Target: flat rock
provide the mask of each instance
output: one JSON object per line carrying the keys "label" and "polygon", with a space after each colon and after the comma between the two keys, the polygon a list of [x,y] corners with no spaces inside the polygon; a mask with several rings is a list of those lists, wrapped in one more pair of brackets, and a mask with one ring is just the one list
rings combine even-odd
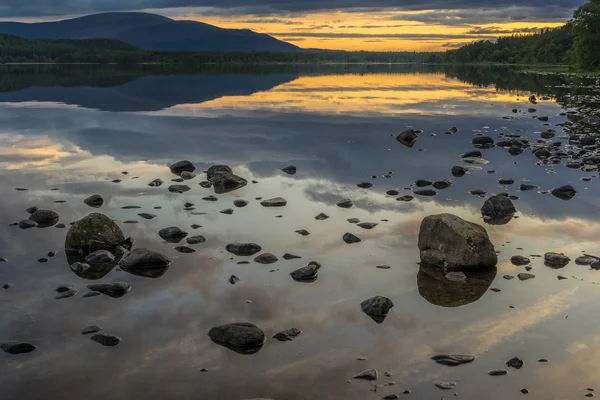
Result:
{"label": "flat rock", "polygon": [[410,129],[399,134],[396,138],[396,140],[405,146],[411,148],[414,146],[418,138],[418,136],[414,130]]}
{"label": "flat rock", "polygon": [[233,173],[230,167],[223,165],[216,165],[210,167],[207,172],[207,179],[211,184],[216,194],[221,194],[228,193],[243,187],[247,185],[247,180]]}
{"label": "flat rock", "polygon": [[493,376],[500,376],[507,375],[508,373],[508,371],[499,369],[495,370],[492,370],[488,372],[488,375]]}
{"label": "flat rock", "polygon": [[12,355],[30,353],[36,349],[36,346],[32,344],[27,342],[22,342],[12,341],[10,342],[5,342],[0,344],[0,349],[9,354],[14,354]]}
{"label": "flat rock", "polygon": [[302,258],[302,257],[294,255],[289,253],[285,253],[282,257],[283,258],[286,260],[298,259]]}
{"label": "flat rock", "polygon": [[272,264],[278,261],[278,258],[274,255],[270,253],[263,253],[255,258],[254,260],[256,263],[263,264]]}
{"label": "flat rock", "polygon": [[81,333],[82,335],[86,335],[99,332],[103,329],[102,328],[98,326],[94,325],[90,326],[89,326],[83,329],[82,329]]}
{"label": "flat rock", "polygon": [[265,343],[265,337],[264,333],[260,328],[253,324],[245,322],[238,322],[214,327],[209,331],[208,336],[216,343],[241,349],[248,349],[259,348]]}
{"label": "flat rock", "polygon": [[397,198],[397,201],[409,202],[415,199],[414,198],[414,197],[410,195],[404,195],[402,196]]}
{"label": "flat rock", "polygon": [[529,280],[535,278],[535,275],[530,273],[519,273],[517,276],[519,280],[524,281]]}
{"label": "flat rock", "polygon": [[432,356],[432,360],[439,364],[450,366],[456,366],[473,362],[475,359],[475,357],[471,355],[448,355],[445,354],[441,355]]}
{"label": "flat rock", "polygon": [[412,192],[416,195],[428,197],[431,197],[437,195],[437,193],[435,190],[431,189],[422,189],[424,190],[419,190]]}
{"label": "flat rock", "polygon": [[57,300],[68,298],[75,296],[78,292],[76,290],[72,289],[70,289],[70,290],[62,292],[55,296],[55,299],[59,299]]}
{"label": "flat rock", "polygon": [[184,193],[192,189],[189,187],[190,186],[177,184],[178,185],[172,185],[168,187],[168,191],[172,193],[175,193],[179,194]]}
{"label": "flat rock", "polygon": [[275,197],[277,198],[272,198],[267,200],[263,200],[260,204],[264,207],[282,207],[287,205],[287,200],[281,197]]}
{"label": "flat rock", "polygon": [[329,216],[323,213],[318,214],[315,218],[315,220],[324,220],[329,219]]}
{"label": "flat rock", "polygon": [[136,248],[127,254],[120,262],[120,266],[125,270],[132,271],[130,270],[137,271],[159,269],[168,267],[171,262],[167,256],[159,252],[144,248]]}
{"label": "flat rock", "polygon": [[187,171],[183,171],[180,175],[180,177],[184,180],[190,180],[196,177],[196,176],[197,175],[192,172]]}
{"label": "flat rock", "polygon": [[295,232],[302,236],[306,236],[310,235],[310,232],[306,231],[308,230],[301,229],[303,230],[296,230]]}
{"label": "flat rock", "polygon": [[300,330],[296,328],[292,328],[280,332],[274,335],[273,334],[273,338],[279,341],[290,341],[294,339],[296,337],[301,334],[301,330]]}
{"label": "flat rock", "polygon": [[377,225],[378,227],[378,223],[374,223],[364,222],[365,223],[360,223],[356,225],[364,229],[369,230],[374,229]]}
{"label": "flat rock", "polygon": [[365,380],[370,381],[374,381],[378,379],[378,371],[375,369],[370,369],[363,371],[353,376],[353,379]]}
{"label": "flat rock", "polygon": [[457,383],[453,381],[435,381],[434,384],[437,387],[444,390],[450,390],[454,389],[457,385]]}
{"label": "flat rock", "polygon": [[112,347],[118,345],[122,340],[121,338],[115,335],[110,334],[106,333],[101,333],[103,334],[96,334],[91,337],[91,340],[102,345],[103,346]]}
{"label": "flat rock", "polygon": [[151,220],[157,217],[156,215],[147,213],[140,213],[137,215],[144,219],[149,220]]}
{"label": "flat rock", "polygon": [[373,183],[369,182],[362,182],[356,185],[360,188],[366,189],[370,188],[374,186]]}
{"label": "flat rock", "polygon": [[189,237],[185,240],[188,244],[193,245],[203,243],[207,241],[207,240],[204,236],[200,235],[196,235],[196,236]]}
{"label": "flat rock", "polygon": [[282,169],[282,171],[289,175],[295,175],[297,172],[297,167],[293,165],[290,165]]}
{"label": "flat rock", "polygon": [[565,185],[558,188],[553,189],[551,192],[554,196],[562,200],[569,200],[573,198],[576,194],[577,193],[573,186],[569,185]]}
{"label": "flat rock", "polygon": [[88,289],[114,298],[119,298],[125,295],[131,290],[131,286],[126,282],[116,282],[112,283],[96,284],[86,286]]}
{"label": "flat rock", "polygon": [[159,231],[159,236],[166,241],[170,243],[177,243],[184,239],[188,234],[188,233],[184,231],[177,227],[167,227],[169,228],[164,228]]}
{"label": "flat rock", "polygon": [[252,243],[231,243],[226,246],[227,251],[238,256],[251,256],[261,251],[263,249],[258,244]]}
{"label": "flat rock", "polygon": [[444,180],[433,182],[433,186],[435,189],[442,190],[446,189],[452,186],[453,184],[451,180],[447,179]]}

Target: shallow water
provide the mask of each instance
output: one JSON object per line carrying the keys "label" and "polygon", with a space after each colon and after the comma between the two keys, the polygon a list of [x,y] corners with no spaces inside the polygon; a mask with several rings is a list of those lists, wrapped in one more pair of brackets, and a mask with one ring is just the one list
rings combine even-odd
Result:
{"label": "shallow water", "polygon": [[[599,381],[595,366],[600,350],[596,319],[599,273],[573,262],[558,271],[545,266],[541,258],[532,258],[534,280],[503,280],[502,276],[526,271],[509,263],[510,256],[564,252],[573,260],[584,252],[600,256],[600,206],[597,174],[559,165],[539,165],[529,149],[517,157],[498,147],[481,151],[488,163],[458,179],[449,174],[463,152],[474,150],[470,140],[479,132],[497,138],[500,133],[527,135],[533,144],[543,130],[556,129],[555,141],[566,142],[561,112],[581,106],[568,97],[571,93],[598,95],[596,80],[552,74],[532,74],[503,70],[445,70],[385,67],[274,68],[250,70],[173,71],[88,68],[6,69],[0,82],[0,255],[9,261],[0,265],[0,284],[15,282],[9,290],[0,289],[0,341],[18,340],[33,343],[38,349],[26,355],[0,354],[0,385],[4,398],[166,399],[374,399],[408,390],[418,399],[448,397],[504,399],[520,396],[524,387],[537,399],[580,398]],[[471,189],[516,194],[517,217],[505,225],[484,224],[499,254],[498,268],[462,285],[418,268],[417,230],[423,217],[445,211],[484,225],[479,211],[485,199],[468,194]],[[133,289],[123,298],[80,298],[90,281],[71,273],[63,244],[70,223],[94,211],[82,201],[95,192],[106,199],[99,211],[118,221],[126,236],[136,239],[136,245],[161,251],[174,261],[164,275],[156,279],[134,276],[116,268],[97,278],[96,282],[128,281]],[[212,326],[241,321],[253,322],[264,330],[268,341],[256,355],[241,355],[212,342],[206,334]],[[225,164],[253,184],[219,197],[216,203],[201,200],[214,192],[197,184],[207,177],[201,172],[214,164]],[[396,188],[405,196],[416,179],[452,179],[454,185],[432,197],[419,197],[405,204],[385,192]],[[192,254],[181,254],[158,236],[159,229],[175,226],[207,238]],[[56,211],[67,228],[19,229],[8,224],[28,218],[25,208],[33,206]],[[196,163],[198,177],[186,182],[193,190],[179,195],[166,191],[173,176],[167,166],[184,158]],[[281,259],[273,265],[262,265],[224,251],[226,243],[255,242]],[[396,304],[383,323],[378,324],[361,311],[360,302],[375,295],[387,296]],[[124,339],[117,347],[102,347],[79,332],[88,325],[98,325]],[[569,202],[533,191],[519,192],[523,180],[547,190],[570,183],[579,193]],[[473,354],[476,362],[453,369],[429,360],[440,353]],[[315,283],[296,283],[288,274],[314,260],[323,264]],[[394,136],[411,127],[423,131],[414,147],[406,148]],[[303,332],[291,342],[278,342],[270,336],[294,326]],[[73,298],[55,300],[55,286],[71,284],[80,292]],[[255,198],[286,197],[286,208],[263,208]],[[381,376],[374,383],[350,379],[367,368],[376,368]],[[346,221],[349,217],[380,224],[368,231]],[[454,391],[444,391],[433,386],[435,380],[459,382]],[[505,368],[505,362],[516,356],[526,362],[522,369]],[[528,113],[531,94],[550,96]],[[362,243],[346,244],[341,238],[347,231],[361,237]],[[335,206],[344,197],[355,201],[351,210]],[[508,376],[488,377],[487,370],[509,369]],[[43,265],[36,260],[53,249],[58,254]],[[298,174],[291,176],[280,171],[290,164],[297,165]],[[505,187],[496,183],[499,178],[513,178],[517,183]],[[147,186],[156,177],[166,181],[159,189]],[[245,209],[232,206],[237,198],[251,202]],[[159,216],[149,221],[136,216],[143,211]],[[356,187],[362,180],[375,183],[371,190]],[[298,254],[302,259],[284,261],[283,253]],[[242,280],[233,286],[228,281],[232,273]],[[294,232],[301,228],[312,233],[304,238]],[[195,204],[195,211],[183,211],[187,201]],[[314,220],[319,213],[330,215],[329,220]],[[234,208],[233,215],[219,214],[219,210]],[[549,116],[548,125],[532,116]],[[445,134],[452,126],[460,129],[456,134]],[[121,209],[132,204],[142,209]]]}

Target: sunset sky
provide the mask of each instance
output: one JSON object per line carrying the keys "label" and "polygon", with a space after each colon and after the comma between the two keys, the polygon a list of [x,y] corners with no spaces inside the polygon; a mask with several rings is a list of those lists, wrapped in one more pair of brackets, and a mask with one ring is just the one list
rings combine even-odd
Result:
{"label": "sunset sky", "polygon": [[142,11],[155,13],[176,19],[190,19],[228,28],[242,28],[268,34],[305,48],[384,51],[417,50],[433,51],[453,48],[476,40],[497,38],[502,35],[533,32],[541,28],[558,26],[570,19],[574,10],[584,2],[583,0],[497,0],[419,0],[185,0],[28,0],[2,0],[0,7],[0,19],[28,22],[64,19],[98,12],[117,11]]}

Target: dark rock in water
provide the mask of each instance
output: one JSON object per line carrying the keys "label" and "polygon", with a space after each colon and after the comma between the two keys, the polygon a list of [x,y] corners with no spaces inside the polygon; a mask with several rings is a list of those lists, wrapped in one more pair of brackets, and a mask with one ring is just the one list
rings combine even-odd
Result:
{"label": "dark rock in water", "polygon": [[467,173],[467,169],[461,166],[454,166],[451,171],[451,174],[455,177],[462,177]]}
{"label": "dark rock in water", "polygon": [[83,274],[87,272],[90,268],[90,265],[85,263],[79,262],[75,262],[69,266],[74,273],[79,274]]}
{"label": "dark rock in water", "polygon": [[493,376],[501,376],[506,375],[509,373],[505,370],[492,370],[488,372],[488,375]]}
{"label": "dark rock in water", "polygon": [[287,205],[287,200],[281,197],[277,197],[271,199],[260,201],[262,202],[260,204],[264,207],[282,207]]}
{"label": "dark rock in water", "polygon": [[294,255],[289,253],[285,253],[282,257],[283,258],[286,260],[298,259],[302,258],[302,257]]}
{"label": "dark rock in water", "polygon": [[401,398],[396,394],[390,394],[383,397],[382,400],[397,400]]}
{"label": "dark rock in water", "polygon": [[354,378],[353,379],[365,380],[369,381],[373,381],[378,379],[378,371],[374,369],[370,369],[361,372],[352,377]]}
{"label": "dark rock in water", "polygon": [[295,175],[297,172],[297,167],[292,165],[291,165],[282,169],[282,171],[289,175]]}
{"label": "dark rock in water", "polygon": [[514,256],[512,256],[510,260],[513,265],[519,266],[526,265],[530,264],[530,259],[526,257],[518,255]]}
{"label": "dark rock in water", "polygon": [[55,228],[66,228],[66,225],[61,223],[56,225],[55,224]]}
{"label": "dark rock in water", "polygon": [[506,362],[506,364],[509,368],[510,367],[517,369],[521,369],[523,367],[524,363],[522,360],[517,357],[515,357]]}
{"label": "dark rock in water", "polygon": [[98,326],[94,325],[90,326],[89,326],[83,329],[81,332],[82,335],[86,335],[99,332],[103,329],[102,328]]}
{"label": "dark rock in water", "polygon": [[4,352],[15,355],[18,354],[24,354],[29,353],[35,350],[37,348],[33,344],[25,342],[19,342],[13,341],[11,342],[0,343],[0,347]]}
{"label": "dark rock in water", "polygon": [[229,166],[217,165],[209,168],[207,172],[207,178],[214,188],[215,193],[222,194],[236,190],[247,185],[247,180],[234,174]]}
{"label": "dark rock in water", "polygon": [[51,251],[47,253],[48,258],[49,257],[53,257],[56,256],[56,251]]}
{"label": "dark rock in water", "polygon": [[421,187],[424,187],[430,186],[434,183],[432,181],[421,179],[419,179],[414,182],[415,186],[423,188]]}
{"label": "dark rock in water", "polygon": [[58,293],[68,292],[69,291],[74,289],[75,288],[71,285],[61,285],[57,287],[56,286],[55,291]]}
{"label": "dark rock in water", "polygon": [[170,187],[169,185],[168,191],[172,193],[176,193],[180,194],[188,191],[192,189],[189,186],[185,185],[171,185]]}
{"label": "dark rock in water", "polygon": [[7,283],[2,285],[2,288],[5,289],[9,289],[14,286],[14,283],[13,282],[9,282]]}
{"label": "dark rock in water", "polygon": [[345,242],[348,244],[358,243],[361,242],[361,239],[351,233],[345,233],[343,237],[344,242]]}
{"label": "dark rock in water", "polygon": [[147,220],[150,220],[156,218],[157,216],[153,214],[145,213],[141,213],[137,215]]}
{"label": "dark rock in water", "polygon": [[413,200],[414,198],[413,196],[409,195],[405,195],[398,198],[397,199],[398,201],[409,202]]}
{"label": "dark rock in water", "polygon": [[128,283],[124,282],[113,282],[115,283],[96,284],[87,286],[88,289],[114,298],[118,298],[122,297],[128,293],[131,289],[131,287]]}
{"label": "dark rock in water", "polygon": [[67,291],[59,293],[56,297],[55,295],[55,299],[62,299],[69,298],[74,296],[78,293],[76,290],[72,289]]}
{"label": "dark rock in water", "polygon": [[440,190],[446,189],[452,186],[453,184],[451,180],[445,179],[446,180],[438,181],[434,182],[433,185],[434,188]]}
{"label": "dark rock in water", "polygon": [[477,224],[471,223],[451,214],[440,214],[427,217],[422,221],[419,234],[418,244],[422,263],[430,264],[449,269],[476,268],[494,267],[497,263],[497,255],[485,229]]}
{"label": "dark rock in water", "polygon": [[435,190],[431,189],[423,189],[425,190],[420,190],[412,192],[416,195],[425,196],[429,197],[434,196],[438,193]]}
{"label": "dark rock in water", "polygon": [[26,188],[15,188],[16,191],[27,191],[30,189]]}
{"label": "dark rock in water", "polygon": [[511,216],[517,212],[512,202],[509,197],[499,195],[495,195],[487,199],[482,207],[481,211],[484,216],[495,217],[500,217]]}
{"label": "dark rock in water", "polygon": [[233,323],[215,327],[209,330],[208,336],[216,343],[227,347],[233,350],[245,353],[253,353],[259,350],[263,345],[265,341],[265,337],[264,333],[260,328],[253,324],[244,322]]}
{"label": "dark rock in water", "polygon": [[329,216],[323,213],[318,214],[315,218],[317,220],[324,220],[329,219]]}
{"label": "dark rock in water", "polygon": [[600,261],[599,260],[593,257],[583,255],[585,256],[576,257],[575,263],[578,265],[590,265],[598,261]]}
{"label": "dark rock in water", "polygon": [[232,215],[234,211],[233,209],[229,208],[230,209],[225,209],[220,211],[220,213],[228,215]]}
{"label": "dark rock in water", "polygon": [[246,207],[248,205],[248,201],[242,200],[235,200],[234,202],[234,206],[241,208]]}
{"label": "dark rock in water", "polygon": [[475,359],[475,357],[471,355],[437,355],[432,357],[432,360],[439,364],[450,366],[456,366],[473,362]]}
{"label": "dark rock in water", "polygon": [[184,179],[182,178],[174,178],[176,179],[171,179],[172,183],[173,182],[181,183],[184,182]]}
{"label": "dark rock in water", "polygon": [[364,223],[360,223],[356,225],[364,229],[369,230],[370,230],[378,226],[378,223],[372,223],[366,222]]}
{"label": "dark rock in water", "polygon": [[351,219],[347,219],[347,223],[348,222],[352,224],[357,224],[361,221],[357,218],[349,218]]}
{"label": "dark rock in water", "polygon": [[195,235],[197,236],[189,237],[185,240],[188,244],[193,245],[203,243],[207,241],[207,240],[204,236],[200,235]]}
{"label": "dark rock in water", "polygon": [[535,190],[539,189],[539,187],[538,185],[530,184],[521,184],[520,186],[520,190],[523,191]]}
{"label": "dark rock in water", "polygon": [[258,244],[250,243],[231,243],[226,246],[227,251],[238,256],[251,256],[261,251],[263,249]]}
{"label": "dark rock in water", "polygon": [[290,341],[294,338],[301,334],[301,330],[300,330],[296,328],[291,328],[278,333],[273,336],[274,339],[281,341]]}
{"label": "dark rock in water", "polygon": [[39,228],[49,227],[54,225],[59,221],[59,216],[55,211],[47,210],[40,209],[30,215],[29,219],[36,222]]}
{"label": "dark rock in water", "polygon": [[231,275],[231,277],[229,279],[229,283],[233,285],[239,282],[240,280],[237,276],[233,275]]}
{"label": "dark rock in water", "polygon": [[476,151],[472,151],[460,154],[462,159],[469,158],[482,158],[483,156],[481,152],[482,151],[477,150]]}
{"label": "dark rock in water", "polygon": [[139,276],[150,278],[158,278],[162,276],[169,267],[171,262],[166,255],[155,251],[143,248],[137,248],[130,252],[121,260],[120,265],[123,271]]}
{"label": "dark rock in water", "polygon": [[185,171],[181,173],[180,176],[183,180],[190,180],[196,177],[196,174],[193,173],[188,171]]}
{"label": "dark rock in water", "polygon": [[515,183],[514,179],[506,178],[501,178],[497,180],[500,185],[511,185]]}
{"label": "dark rock in water", "polygon": [[218,201],[218,198],[216,196],[212,195],[205,197],[202,198],[202,200],[216,202],[214,201]]}
{"label": "dark rock in water", "polygon": [[535,278],[535,275],[534,275],[530,273],[519,273],[517,276],[519,280],[524,281],[529,280]]}
{"label": "dark rock in water", "polygon": [[494,146],[494,141],[491,137],[487,136],[477,136],[472,139],[472,142],[473,146],[483,148],[489,148]]}
{"label": "dark rock in water", "polygon": [[254,260],[256,263],[263,264],[270,264],[274,263],[278,261],[278,258],[274,255],[270,253],[263,253],[255,258]]}
{"label": "dark rock in water", "polygon": [[476,189],[469,191],[469,193],[475,196],[484,196],[488,193],[487,192],[481,189]]}
{"label": "dark rock in water", "polygon": [[160,179],[156,179],[152,181],[148,184],[148,186],[153,187],[160,187],[163,183],[164,182]]}
{"label": "dark rock in water", "polygon": [[175,247],[175,250],[181,253],[185,253],[187,254],[196,252],[196,250],[192,248],[185,246],[179,246]]}
{"label": "dark rock in water", "polygon": [[502,277],[506,280],[510,280],[514,279],[514,276],[513,275],[509,275],[507,274]]}
{"label": "dark rock in water", "polygon": [[18,223],[19,228],[24,229],[28,229],[33,228],[38,226],[37,222],[30,220],[23,220]]}
{"label": "dark rock in water", "polygon": [[522,154],[524,150],[523,149],[523,148],[515,146],[513,146],[509,148],[508,151],[510,155],[515,156]]}
{"label": "dark rock in water", "polygon": [[189,234],[177,227],[169,227],[160,230],[158,234],[163,239],[169,243],[178,243],[186,237]]}
{"label": "dark rock in water", "polygon": [[86,293],[82,296],[82,298],[86,298],[100,296],[101,294],[102,293],[91,291]]}
{"label": "dark rock in water", "polygon": [[35,207],[30,207],[25,210],[27,213],[32,214],[36,212],[39,208],[34,206]]}
{"label": "dark rock in water", "polygon": [[104,346],[110,347],[118,345],[122,340],[120,337],[110,334],[105,333],[101,334],[96,334],[91,337],[91,340]]}
{"label": "dark rock in water", "polygon": [[87,205],[94,208],[99,208],[104,204],[104,200],[101,195],[95,194],[85,199],[84,202]]}
{"label": "dark rock in water", "polygon": [[213,184],[208,181],[202,181],[198,184],[202,187],[205,188],[211,188]]}
{"label": "dark rock in water", "polygon": [[392,189],[393,190],[389,190],[385,193],[390,196],[395,196],[399,194],[400,192],[398,190]]}
{"label": "dark rock in water", "polygon": [[563,267],[567,265],[570,261],[570,258],[561,253],[549,252],[548,252],[544,254],[544,261],[546,265],[550,266]]}
{"label": "dark rock in water", "polygon": [[87,264],[92,265],[98,265],[110,263],[114,261],[115,257],[110,251],[104,250],[98,250],[91,253],[86,256],[85,260]]}
{"label": "dark rock in water", "polygon": [[356,185],[360,188],[366,189],[370,188],[374,186],[371,182],[362,182]]}
{"label": "dark rock in water", "polygon": [[394,306],[393,302],[388,298],[381,296],[376,296],[362,302],[361,307],[362,311],[370,317],[377,323],[383,323],[387,316],[389,312]]}
{"label": "dark rock in water", "polygon": [[121,209],[127,210],[132,209],[139,209],[142,207],[140,206],[132,205],[129,205],[121,207]]}
{"label": "dark rock in water", "polygon": [[320,263],[312,261],[305,267],[301,268],[294,271],[290,274],[295,281],[302,282],[314,282],[318,276],[318,272],[321,267]]}
{"label": "dark rock in water", "polygon": [[564,185],[551,191],[552,195],[562,200],[569,200],[573,198],[576,194],[577,193],[575,189],[570,185]]}
{"label": "dark rock in water", "polygon": [[49,261],[48,258],[39,258],[37,261],[40,263],[47,263]]}
{"label": "dark rock in water", "polygon": [[338,207],[343,208],[349,208],[353,207],[353,203],[352,200],[348,199],[346,199],[339,201],[337,204]]}
{"label": "dark rock in water", "polygon": [[194,172],[196,168],[192,162],[185,160],[174,163],[170,167],[171,172],[177,175],[181,175],[182,172]]}
{"label": "dark rock in water", "polygon": [[396,138],[397,142],[398,141],[405,146],[411,148],[414,146],[418,138],[418,136],[415,132],[414,130],[410,129],[399,134]]}
{"label": "dark rock in water", "polygon": [[295,230],[297,231],[294,231],[302,236],[306,236],[310,235],[310,231],[309,233],[307,230],[301,229],[303,230]]}

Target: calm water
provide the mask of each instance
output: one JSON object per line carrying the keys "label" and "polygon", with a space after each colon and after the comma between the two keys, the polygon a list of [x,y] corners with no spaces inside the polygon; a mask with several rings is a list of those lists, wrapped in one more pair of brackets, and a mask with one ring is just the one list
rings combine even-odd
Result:
{"label": "calm water", "polygon": [[[450,398],[454,392],[464,399],[510,399],[526,387],[535,399],[578,399],[600,382],[596,368],[600,347],[597,319],[600,273],[572,262],[560,271],[546,267],[539,258],[532,258],[533,281],[505,280],[502,276],[526,271],[509,263],[510,256],[560,251],[574,259],[584,252],[600,255],[600,190],[596,173],[555,165],[539,165],[530,151],[514,157],[501,147],[482,151],[489,163],[459,179],[449,174],[476,135],[524,134],[534,143],[543,131],[556,128],[556,141],[568,142],[560,124],[573,117],[558,114],[579,107],[570,94],[598,95],[596,81],[551,74],[533,74],[496,70],[415,70],[408,67],[356,68],[350,70],[286,68],[195,72],[87,68],[5,69],[0,77],[0,255],[9,261],[0,265],[0,284],[15,282],[9,290],[0,289],[0,341],[19,340],[35,343],[37,350],[25,355],[0,354],[0,385],[3,399],[245,399],[259,397],[281,400],[310,399],[376,399],[409,389],[416,399]],[[29,217],[24,209],[33,206],[57,211],[66,226],[93,211],[82,200],[96,192],[106,199],[100,211],[116,220],[137,245],[166,253],[174,262],[159,279],[140,278],[114,268],[95,282],[128,281],[132,292],[119,299],[104,296],[81,298],[89,281],[72,273],[63,250],[67,229],[52,228],[21,230],[8,224]],[[446,211],[483,225],[479,211],[485,199],[468,194],[473,189],[516,194],[517,218],[501,226],[485,225],[500,255],[498,269],[469,284],[457,284],[419,270],[417,242],[419,223],[426,216]],[[269,340],[255,355],[241,355],[213,343],[206,334],[212,326],[245,320],[263,328]],[[243,178],[259,181],[211,202],[200,200],[213,192],[198,185],[212,164],[228,164]],[[253,241],[277,256],[292,252],[303,258],[269,265],[239,265],[240,258],[225,252],[226,243]],[[433,197],[405,203],[385,194],[391,188],[408,195],[415,179],[439,180],[449,178],[455,185]],[[159,229],[171,226],[208,237],[192,254],[180,254],[158,236]],[[184,158],[196,163],[198,175],[185,195],[166,191],[173,176],[167,166]],[[359,302],[376,295],[388,296],[396,305],[382,324],[377,324],[361,311]],[[569,183],[579,192],[570,202],[534,191],[518,192],[522,180],[550,189]],[[124,339],[117,347],[103,347],[79,333],[87,325],[98,325]],[[441,353],[476,354],[473,364],[450,369],[432,362],[429,357]],[[323,265],[316,283],[304,284],[293,281],[288,274],[313,260]],[[408,127],[424,130],[414,148],[403,147],[394,137]],[[499,378],[486,375],[488,370],[506,368],[505,362],[517,355],[526,365]],[[294,326],[303,332],[291,343],[272,340],[271,335]],[[350,378],[369,367],[379,370],[376,393],[371,383]],[[277,209],[262,208],[255,198],[286,197],[288,206]],[[70,284],[80,291],[76,297],[55,301],[55,286]],[[456,391],[445,391],[432,386],[435,380],[457,380]],[[218,213],[240,198],[251,203],[229,215]],[[364,230],[346,221],[349,217],[380,224],[373,230]],[[364,239],[360,244],[348,245],[341,238],[348,231]],[[528,113],[528,96],[549,96]],[[352,209],[339,209],[335,203],[347,197],[355,201]],[[58,252],[46,265],[36,261],[52,249]],[[292,177],[279,170],[292,163],[299,171]],[[159,215],[150,222],[136,216],[142,211]],[[500,187],[497,178],[514,178],[515,185]],[[155,177],[166,181],[160,189],[147,186]],[[195,203],[197,215],[182,209],[187,201]],[[374,188],[360,190],[355,184],[372,180]],[[242,280],[234,286],[227,282],[232,273]],[[320,212],[331,216],[325,222],[313,219]],[[312,232],[307,238],[294,233],[301,228]],[[549,116],[548,125],[531,116]],[[458,134],[443,133],[458,126]],[[142,209],[120,209],[133,204]]]}

